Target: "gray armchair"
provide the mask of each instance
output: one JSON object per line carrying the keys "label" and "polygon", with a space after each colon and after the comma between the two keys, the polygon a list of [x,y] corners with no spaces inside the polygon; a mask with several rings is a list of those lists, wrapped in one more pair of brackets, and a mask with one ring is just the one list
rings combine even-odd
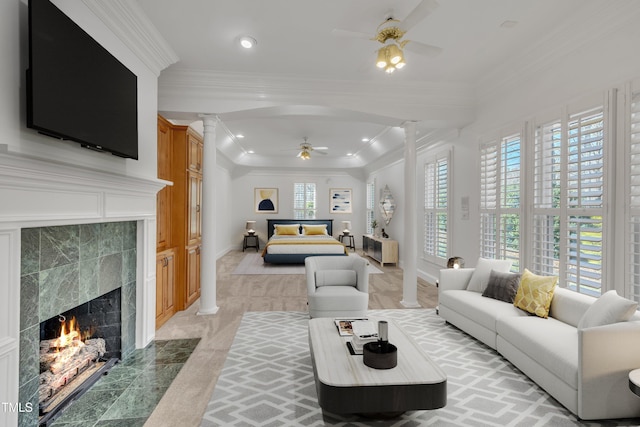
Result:
{"label": "gray armchair", "polygon": [[305,258],[305,266],[308,296],[309,314],[311,318],[318,317],[348,318],[363,317],[367,315],[368,303],[368,286],[369,282],[368,261],[358,256],[314,256]]}

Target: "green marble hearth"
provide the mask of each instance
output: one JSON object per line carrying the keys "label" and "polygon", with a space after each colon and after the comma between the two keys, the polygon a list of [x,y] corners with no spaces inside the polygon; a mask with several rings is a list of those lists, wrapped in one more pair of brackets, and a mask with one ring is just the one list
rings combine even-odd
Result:
{"label": "green marble hearth", "polygon": [[163,341],[155,341],[144,349],[136,350],[124,361],[116,365],[54,422],[53,427],[141,427],[152,412],[199,342],[199,338]]}

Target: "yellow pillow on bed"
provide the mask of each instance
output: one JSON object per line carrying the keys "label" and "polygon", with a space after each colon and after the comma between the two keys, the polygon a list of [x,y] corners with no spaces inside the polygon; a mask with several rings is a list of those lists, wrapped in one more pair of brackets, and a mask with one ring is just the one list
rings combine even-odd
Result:
{"label": "yellow pillow on bed", "polygon": [[326,235],[327,233],[327,226],[326,224],[318,225],[308,225],[302,224],[303,230],[303,234],[306,235]]}
{"label": "yellow pillow on bed", "polygon": [[274,224],[275,230],[275,234],[278,235],[298,235],[299,233],[299,224],[295,224],[287,225],[276,224],[275,226]]}

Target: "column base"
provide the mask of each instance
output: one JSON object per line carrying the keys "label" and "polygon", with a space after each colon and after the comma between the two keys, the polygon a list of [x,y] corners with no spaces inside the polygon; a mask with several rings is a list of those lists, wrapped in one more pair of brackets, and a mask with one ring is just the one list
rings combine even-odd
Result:
{"label": "column base", "polygon": [[197,313],[195,314],[200,315],[213,315],[217,313],[219,309],[219,307],[217,306],[215,307],[207,310],[199,309]]}
{"label": "column base", "polygon": [[400,303],[403,307],[408,308],[421,308],[421,305],[416,301],[412,302],[408,302],[404,300],[401,300]]}

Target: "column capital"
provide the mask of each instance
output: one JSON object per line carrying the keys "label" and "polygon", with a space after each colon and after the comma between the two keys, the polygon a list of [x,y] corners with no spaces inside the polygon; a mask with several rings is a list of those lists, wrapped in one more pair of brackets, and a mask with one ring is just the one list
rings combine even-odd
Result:
{"label": "column capital", "polygon": [[198,117],[202,119],[204,126],[211,126],[215,127],[217,124],[218,120],[218,116],[215,114],[198,114]]}
{"label": "column capital", "polygon": [[416,127],[418,122],[414,120],[407,120],[401,124],[401,127],[406,130],[407,129],[414,129],[414,131]]}

